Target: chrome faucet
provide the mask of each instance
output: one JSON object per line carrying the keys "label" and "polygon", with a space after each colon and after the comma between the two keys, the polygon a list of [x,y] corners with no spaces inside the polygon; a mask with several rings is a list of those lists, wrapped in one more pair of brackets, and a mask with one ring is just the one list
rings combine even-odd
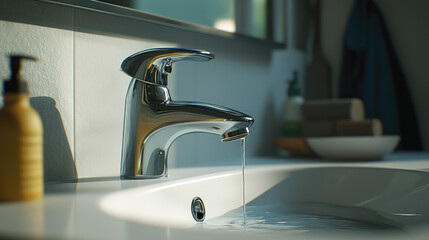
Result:
{"label": "chrome faucet", "polygon": [[121,66],[122,70],[132,77],[126,97],[122,151],[121,178],[155,178],[167,176],[167,159],[168,149],[175,139],[185,134],[193,132],[206,132],[220,135],[222,142],[230,141],[246,137],[249,133],[249,128],[253,123],[253,118],[238,111],[215,105],[192,102],[176,102],[171,99],[167,85],[167,78],[172,69],[172,64],[179,60],[207,61],[214,58],[214,53],[206,51],[176,48],[160,48],[156,49],[149,49],[130,56],[124,60]]}

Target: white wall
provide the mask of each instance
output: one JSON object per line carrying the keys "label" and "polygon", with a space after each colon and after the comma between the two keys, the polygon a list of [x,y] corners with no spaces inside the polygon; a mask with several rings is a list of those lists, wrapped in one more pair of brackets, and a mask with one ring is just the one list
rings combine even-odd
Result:
{"label": "white wall", "polygon": [[[271,138],[279,134],[282,103],[286,95],[286,79],[290,79],[293,70],[305,71],[305,55],[300,51],[292,49],[274,49],[266,45],[211,36],[131,19],[30,0],[1,0],[0,5],[0,78],[7,78],[8,74],[6,54],[18,52],[33,55],[40,59],[39,63],[25,65],[25,78],[30,80],[31,94],[34,100],[43,95],[50,104],[42,103],[41,113],[49,120],[45,125],[45,147],[45,177],[46,181],[69,180],[75,178],[110,176],[119,176],[123,117],[125,96],[130,78],[119,70],[122,60],[132,53],[152,47],[181,47],[210,50],[217,54],[213,61],[202,63],[176,63],[169,87],[174,100],[187,100],[207,102],[226,106],[247,113],[255,118],[255,123],[247,140],[247,152],[249,156],[275,154],[276,150],[271,143]],[[221,144],[219,135],[189,134],[178,139],[173,145],[169,163],[170,167],[209,165],[228,159],[239,162],[240,150],[238,141]]]}
{"label": "white wall", "polygon": [[[72,10],[67,8],[60,8],[49,5],[43,5],[34,1],[0,1],[0,18],[7,18],[12,21],[0,21],[0,80],[9,79],[9,64],[7,56],[11,54],[25,54],[37,57],[37,62],[25,62],[23,76],[29,83],[32,97],[31,103],[40,113],[44,126],[44,163],[47,181],[64,180],[76,178],[76,172],[74,166],[74,134],[73,69],[73,32],[63,29],[25,24],[13,21],[19,18],[31,18],[36,24],[45,25],[51,19],[57,20],[50,25],[58,27],[72,24]],[[55,171],[48,170],[55,169]]]}
{"label": "white wall", "polygon": [[[428,79],[429,73],[429,69],[427,66],[427,56],[429,52],[429,29],[427,25],[429,21],[429,15],[426,13],[429,8],[429,1],[423,0],[412,0],[408,1],[398,0],[375,0],[384,16],[387,25],[390,32],[390,36],[401,64],[406,75],[417,113],[424,147],[425,150],[429,150],[429,114],[427,110],[429,83]],[[333,78],[335,89],[338,89],[339,76],[342,57],[343,35],[351,10],[353,6],[354,0],[322,0],[322,43],[325,54],[333,68]]]}

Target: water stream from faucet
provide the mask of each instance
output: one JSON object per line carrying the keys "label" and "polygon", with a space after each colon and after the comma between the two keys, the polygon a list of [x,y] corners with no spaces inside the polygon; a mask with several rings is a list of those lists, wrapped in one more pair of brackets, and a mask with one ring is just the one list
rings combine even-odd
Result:
{"label": "water stream from faucet", "polygon": [[241,152],[242,170],[242,192],[243,210],[243,225],[245,228],[246,224],[246,209],[245,186],[245,138],[242,138],[241,141]]}

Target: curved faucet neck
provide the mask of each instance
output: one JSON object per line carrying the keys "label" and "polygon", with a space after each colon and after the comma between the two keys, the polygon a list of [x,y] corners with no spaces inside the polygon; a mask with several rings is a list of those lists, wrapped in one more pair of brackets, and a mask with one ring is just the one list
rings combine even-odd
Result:
{"label": "curved faucet neck", "polygon": [[194,132],[203,132],[216,134],[224,137],[224,139],[233,140],[248,134],[248,128],[253,124],[253,119],[245,114],[226,108],[214,105],[200,103],[184,102],[177,102],[171,101],[168,89],[166,87],[134,79],[131,83],[127,94],[125,110],[124,129],[122,155],[122,165],[121,174],[123,178],[148,178],[161,177],[167,175],[167,160],[168,150],[173,141],[184,134]]}

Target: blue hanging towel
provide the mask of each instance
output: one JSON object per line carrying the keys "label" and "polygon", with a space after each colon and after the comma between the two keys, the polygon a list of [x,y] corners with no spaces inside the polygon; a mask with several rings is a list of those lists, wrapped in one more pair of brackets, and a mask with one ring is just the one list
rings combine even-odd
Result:
{"label": "blue hanging towel", "polygon": [[352,11],[344,37],[343,62],[341,73],[339,94],[341,98],[357,97],[363,100],[365,107],[365,113],[367,118],[378,118],[383,122],[384,135],[400,135],[401,137],[399,148],[405,150],[422,150],[421,140],[415,112],[406,79],[398,60],[390,39],[389,34],[381,13],[376,4],[371,0],[356,0],[354,7]]}

